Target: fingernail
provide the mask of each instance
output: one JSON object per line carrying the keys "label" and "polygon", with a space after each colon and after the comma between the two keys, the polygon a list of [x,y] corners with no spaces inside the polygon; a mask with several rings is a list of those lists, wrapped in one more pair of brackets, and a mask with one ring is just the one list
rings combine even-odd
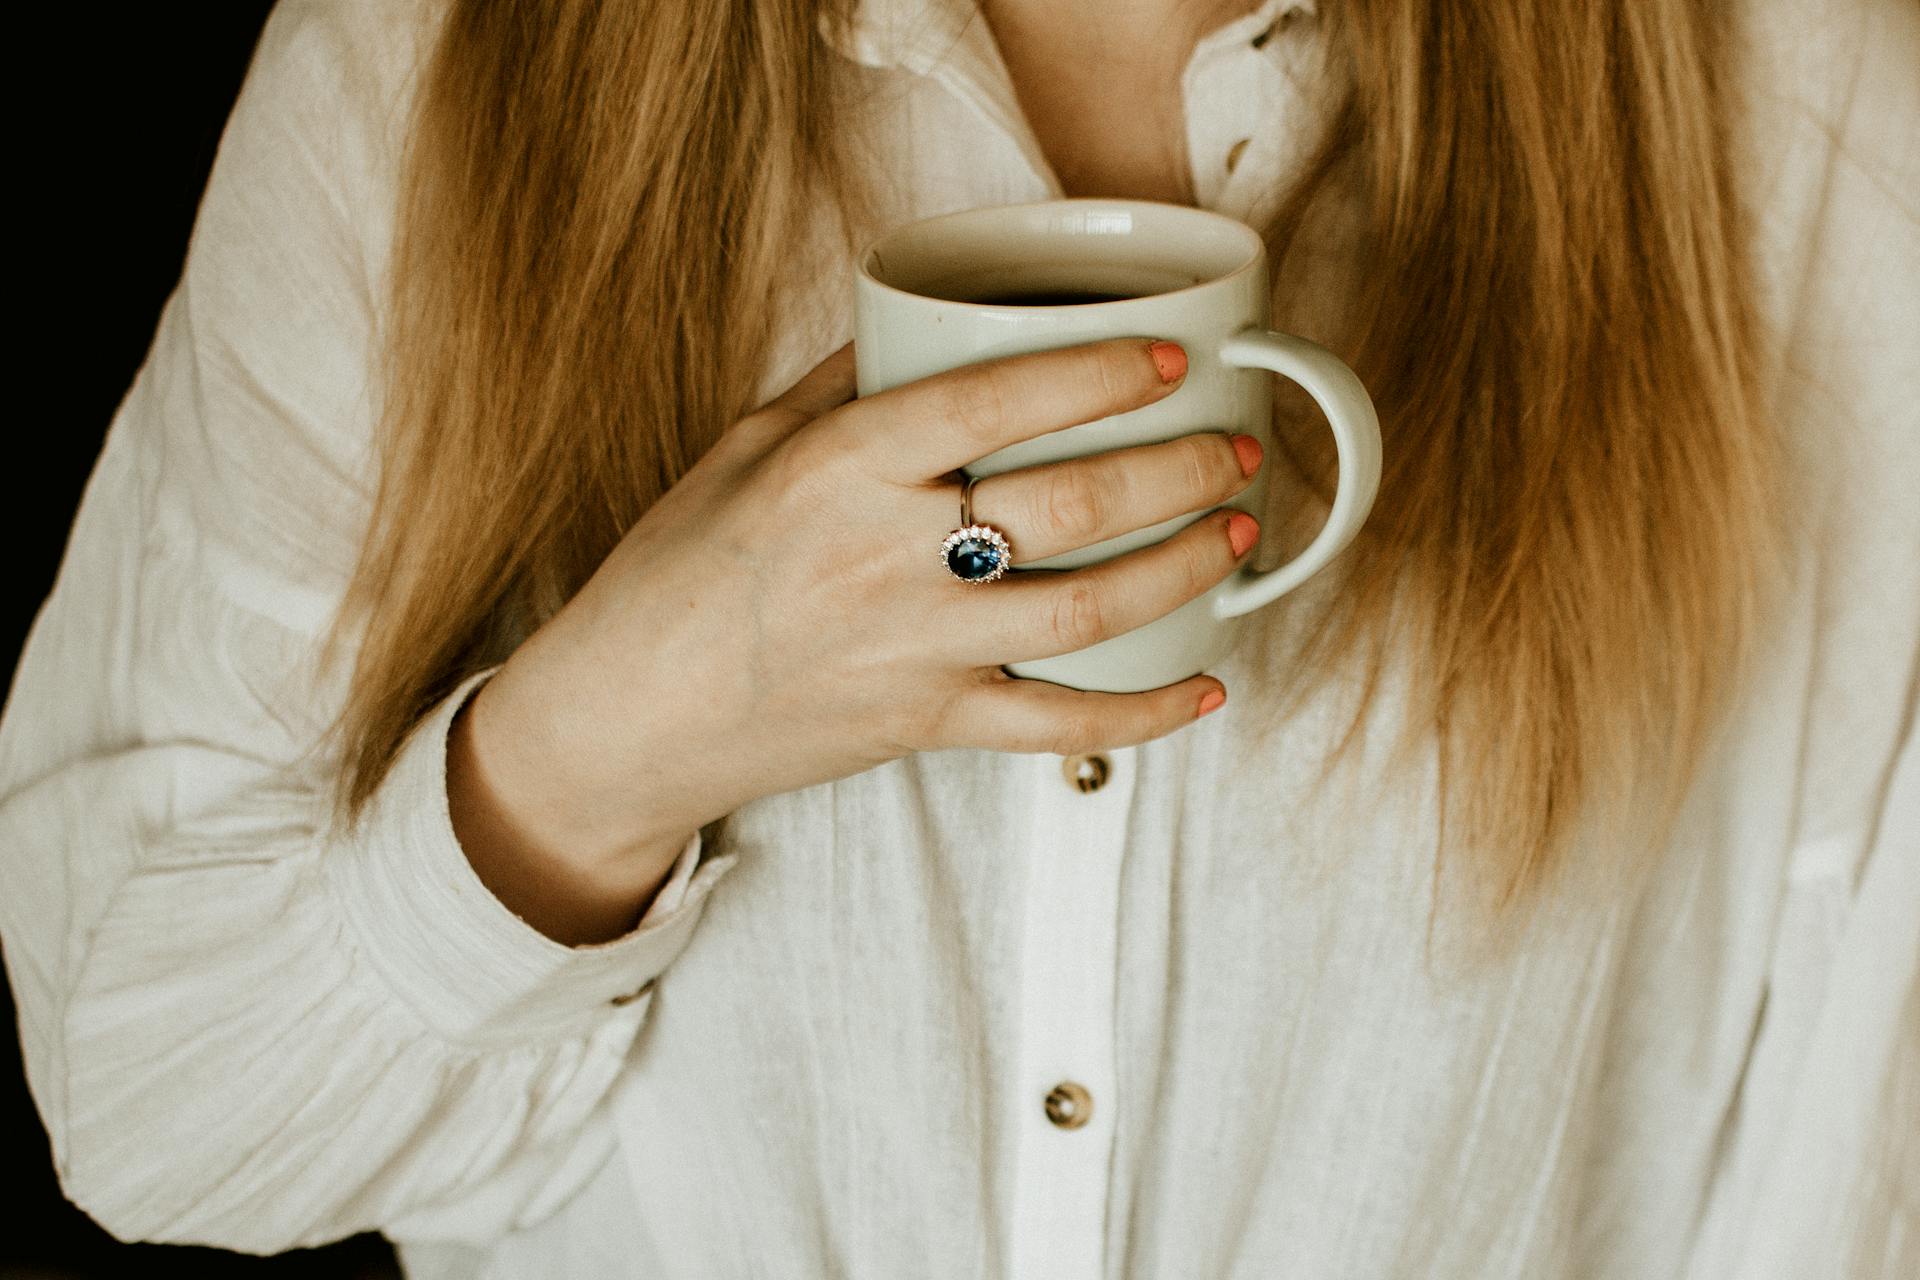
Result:
{"label": "fingernail", "polygon": [[1259,534],[1259,525],[1255,519],[1243,512],[1234,511],[1228,520],[1228,535],[1233,554],[1237,557],[1244,555],[1256,542]]}
{"label": "fingernail", "polygon": [[1238,459],[1243,476],[1251,477],[1260,464],[1263,452],[1258,440],[1250,435],[1237,434],[1232,437],[1231,442]]}
{"label": "fingernail", "polygon": [[1177,382],[1187,370],[1187,358],[1183,348],[1178,343],[1168,340],[1159,340],[1151,343],[1148,349],[1163,383]]}
{"label": "fingernail", "polygon": [[1220,689],[1214,689],[1203,695],[1199,702],[1196,717],[1205,715],[1215,710],[1225,702],[1225,695]]}

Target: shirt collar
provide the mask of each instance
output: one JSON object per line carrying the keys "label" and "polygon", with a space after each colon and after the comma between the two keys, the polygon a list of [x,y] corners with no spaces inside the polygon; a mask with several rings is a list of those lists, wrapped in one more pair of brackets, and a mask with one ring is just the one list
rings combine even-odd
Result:
{"label": "shirt collar", "polygon": [[[837,29],[823,10],[816,26],[827,45],[857,63],[876,68],[896,68],[937,80],[1015,143],[1048,196],[1060,197],[1059,182],[1028,123],[990,28],[974,0],[857,0],[844,30]],[[1189,96],[1190,132],[1203,123],[1192,118],[1195,72],[1211,73],[1225,57],[1238,61],[1242,73],[1220,89],[1234,96],[1230,115],[1263,112],[1276,92],[1287,93],[1286,41],[1265,39],[1291,13],[1314,17],[1318,0],[1262,0],[1254,10],[1226,22],[1199,37],[1183,75],[1183,91]],[[1195,177],[1206,207],[1213,207],[1228,191],[1223,175]],[[1261,156],[1239,173],[1240,185],[1250,190],[1262,176]],[[1260,52],[1243,61],[1248,46]]]}
{"label": "shirt collar", "polygon": [[[829,46],[856,62],[875,67],[897,66],[924,75],[951,57],[962,63],[1001,62],[990,31],[973,0],[857,0],[844,32],[839,31],[823,10],[816,27]],[[1255,11],[1239,16],[1201,36],[1200,49],[1235,40],[1250,39],[1275,25],[1290,10],[1310,16],[1316,14],[1316,0],[1263,0]]]}

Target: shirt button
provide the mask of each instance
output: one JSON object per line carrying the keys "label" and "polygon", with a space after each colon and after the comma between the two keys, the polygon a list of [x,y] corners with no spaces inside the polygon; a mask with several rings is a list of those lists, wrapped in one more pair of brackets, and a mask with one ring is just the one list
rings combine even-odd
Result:
{"label": "shirt button", "polygon": [[1112,766],[1109,758],[1098,752],[1068,756],[1062,759],[1062,773],[1069,785],[1084,793],[1099,791],[1111,776]]}
{"label": "shirt button", "polygon": [[1062,1081],[1046,1095],[1045,1108],[1048,1118],[1056,1127],[1069,1130],[1081,1127],[1089,1121],[1092,1109],[1091,1094],[1081,1085],[1071,1081]]}

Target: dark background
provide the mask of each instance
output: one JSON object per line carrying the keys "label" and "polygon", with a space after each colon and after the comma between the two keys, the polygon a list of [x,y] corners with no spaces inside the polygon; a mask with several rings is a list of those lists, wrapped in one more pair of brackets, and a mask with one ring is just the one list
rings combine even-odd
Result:
{"label": "dark background", "polygon": [[[31,619],[52,585],[74,512],[114,411],[147,351],[162,304],[179,276],[188,236],[219,138],[269,8],[269,0],[230,0],[208,5],[58,6],[68,17],[47,19],[15,49],[53,79],[15,111],[16,139],[43,152],[31,158],[13,210],[28,213],[31,234],[12,239],[31,295],[12,311],[29,326],[25,360],[13,365],[13,393],[16,439],[9,494],[17,520],[5,590],[5,630],[0,639],[8,685]],[[377,1235],[265,1260],[198,1248],[119,1244],[64,1200],[53,1174],[46,1135],[23,1083],[11,996],[0,996],[7,1034],[0,1036],[0,1146],[9,1175],[0,1200],[0,1276],[10,1280],[72,1280],[174,1273],[212,1278],[367,1280],[398,1275],[390,1250]]]}

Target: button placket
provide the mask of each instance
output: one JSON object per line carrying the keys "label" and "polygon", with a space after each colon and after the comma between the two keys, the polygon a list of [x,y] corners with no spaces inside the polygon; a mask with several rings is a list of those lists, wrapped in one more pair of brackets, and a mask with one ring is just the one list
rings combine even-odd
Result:
{"label": "button placket", "polygon": [[1009,1275],[1053,1280],[1094,1280],[1103,1274],[1114,1121],[1117,1113],[1114,1024],[1119,889],[1137,751],[1136,747],[1064,756],[1035,756],[1022,950],[1020,1035],[1010,1108],[1016,1151]]}

